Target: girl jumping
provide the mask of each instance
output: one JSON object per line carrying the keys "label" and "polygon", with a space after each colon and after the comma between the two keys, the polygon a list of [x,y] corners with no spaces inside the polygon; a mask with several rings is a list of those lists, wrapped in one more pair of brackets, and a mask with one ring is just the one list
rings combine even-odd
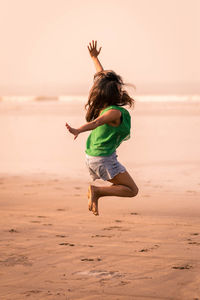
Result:
{"label": "girl jumping", "polygon": [[101,48],[97,49],[97,41],[93,41],[89,44],[88,49],[95,66],[97,72],[94,76],[94,83],[90,91],[88,101],[85,106],[87,110],[86,117],[87,123],[78,128],[73,128],[66,122],[66,126],[70,133],[74,135],[75,140],[81,132],[91,131],[86,143],[86,162],[91,176],[93,180],[98,179],[106,180],[113,184],[109,186],[99,186],[89,185],[88,192],[88,208],[95,216],[99,215],[98,206],[98,202],[99,198],[106,196],[133,197],[138,194],[138,188],[134,181],[123,165],[120,164],[117,159],[116,150],[123,140],[127,140],[130,136],[131,118],[129,113],[123,106],[127,105],[132,106],[134,101],[123,88],[124,84],[121,77],[113,71],[108,70],[104,70],[98,58]]}

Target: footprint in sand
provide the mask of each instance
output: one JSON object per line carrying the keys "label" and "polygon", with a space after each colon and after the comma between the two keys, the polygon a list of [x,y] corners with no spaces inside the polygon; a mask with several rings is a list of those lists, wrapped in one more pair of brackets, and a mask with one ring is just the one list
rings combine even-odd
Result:
{"label": "footprint in sand", "polygon": [[61,280],[67,280],[66,275],[67,274],[62,274],[61,277],[62,275]]}
{"label": "footprint in sand", "polygon": [[142,249],[137,252],[147,252],[151,250],[149,249],[145,248],[147,249]]}
{"label": "footprint in sand", "polygon": [[104,285],[109,283],[110,278],[103,278],[99,279],[99,282],[101,286],[105,286]]}
{"label": "footprint in sand", "polygon": [[58,208],[57,211],[64,211],[66,210],[62,208]]}
{"label": "footprint in sand", "polygon": [[45,216],[36,216],[39,218],[48,218]]}
{"label": "footprint in sand", "polygon": [[13,233],[17,233],[19,232],[15,229],[10,229],[9,232]]}
{"label": "footprint in sand", "polygon": [[192,233],[190,234],[195,236],[199,235],[199,233]]}
{"label": "footprint in sand", "polygon": [[136,212],[131,212],[130,215],[140,215]]}
{"label": "footprint in sand", "polygon": [[118,219],[114,221],[117,223],[121,223],[122,221],[123,220],[118,220]]}
{"label": "footprint in sand", "polygon": [[93,238],[101,238],[108,237],[109,238],[114,236],[112,235],[97,235],[99,234],[91,236]]}
{"label": "footprint in sand", "polygon": [[33,223],[42,223],[40,221],[34,220],[29,222]]}
{"label": "footprint in sand", "polygon": [[120,229],[122,227],[118,226],[109,226],[111,227],[107,227],[103,228],[103,230],[107,230]]}
{"label": "footprint in sand", "polygon": [[32,266],[32,264],[29,260],[27,256],[22,255],[14,256],[16,255],[11,255],[11,256],[7,258],[4,260],[0,260],[0,265],[9,266],[21,265],[26,266]]}
{"label": "footprint in sand", "polygon": [[102,229],[105,230],[109,230],[107,231],[115,229],[119,231],[128,231],[131,229],[120,227],[122,226],[109,226],[111,227],[106,227]]}
{"label": "footprint in sand", "polygon": [[42,292],[43,291],[37,290],[29,290],[31,291],[27,291],[22,294],[24,294],[28,297],[34,294],[38,294]]}
{"label": "footprint in sand", "polygon": [[189,269],[194,268],[190,265],[186,264],[187,265],[179,266],[174,266],[171,268],[175,269],[184,270],[185,269]]}
{"label": "footprint in sand", "polygon": [[64,243],[60,243],[59,245],[70,246],[72,247],[76,245],[71,243],[65,242]]}
{"label": "footprint in sand", "polygon": [[100,261],[103,259],[99,258],[94,258],[96,259],[88,258],[82,258],[81,261]]}
{"label": "footprint in sand", "polygon": [[108,278],[106,279],[114,278],[118,278],[123,276],[123,274],[121,274],[117,271],[113,271],[97,270],[93,270],[89,271],[84,271],[72,273],[75,274],[79,275],[84,276],[82,275],[86,276],[90,276],[100,278]]}
{"label": "footprint in sand", "polygon": [[120,285],[126,285],[130,283],[130,281],[120,281]]}
{"label": "footprint in sand", "polygon": [[192,242],[188,242],[188,244],[199,245],[200,245],[200,242],[190,241]]}
{"label": "footprint in sand", "polygon": [[159,245],[155,244],[153,247],[149,248],[144,248],[138,251],[139,252],[146,252],[157,249],[158,247],[159,249]]}

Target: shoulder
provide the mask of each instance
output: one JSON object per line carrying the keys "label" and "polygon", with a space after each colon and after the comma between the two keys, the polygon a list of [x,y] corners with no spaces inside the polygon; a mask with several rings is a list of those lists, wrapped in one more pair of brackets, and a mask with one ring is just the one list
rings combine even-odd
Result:
{"label": "shoulder", "polygon": [[104,115],[111,116],[117,118],[121,116],[121,111],[117,109],[113,108],[108,108],[110,109],[103,110],[101,114],[102,115],[103,115],[106,116]]}
{"label": "shoulder", "polygon": [[129,111],[125,108],[121,106],[111,105],[113,106],[110,106],[102,110],[100,114],[102,115],[103,114],[106,112],[110,111],[111,112],[115,112],[115,114],[119,116],[123,115],[131,117],[130,116],[130,115]]}
{"label": "shoulder", "polygon": [[103,109],[102,109],[100,114],[104,114],[106,112],[110,111],[114,111],[119,113],[121,110],[121,108],[120,107],[115,105],[112,105],[107,107]]}
{"label": "shoulder", "polygon": [[107,107],[101,111],[100,115],[106,115],[104,114],[109,115],[116,115],[114,116],[119,117],[121,116],[121,112],[118,108],[117,110],[117,106],[113,106],[115,105]]}
{"label": "shoulder", "polygon": [[99,126],[105,124],[109,124],[111,122],[115,122],[116,120],[120,120],[121,116],[121,112],[120,111],[116,109],[111,108],[109,109],[105,109],[101,112],[99,117],[96,120],[97,126]]}

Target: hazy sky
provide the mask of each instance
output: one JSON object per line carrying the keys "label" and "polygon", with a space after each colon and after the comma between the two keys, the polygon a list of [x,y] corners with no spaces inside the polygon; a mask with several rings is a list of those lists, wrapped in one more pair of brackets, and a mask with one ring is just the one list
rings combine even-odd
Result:
{"label": "hazy sky", "polygon": [[34,94],[38,95],[45,94],[57,95],[68,94],[86,94],[92,82],[92,77],[94,73],[94,67],[88,53],[87,44],[91,39],[97,39],[102,48],[100,59],[105,69],[112,69],[119,73],[127,81],[136,85],[138,93],[200,93],[200,20],[199,16],[200,10],[200,0],[69,0],[0,0],[0,94],[5,95],[19,94],[28,95]]}

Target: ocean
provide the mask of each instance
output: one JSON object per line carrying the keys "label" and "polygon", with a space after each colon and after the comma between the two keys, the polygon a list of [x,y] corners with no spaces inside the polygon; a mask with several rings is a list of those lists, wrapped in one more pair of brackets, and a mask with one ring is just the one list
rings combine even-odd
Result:
{"label": "ocean", "polygon": [[[64,102],[75,101],[86,102],[87,100],[87,95],[71,95],[51,96],[36,96],[28,95],[26,96],[2,96],[0,97],[0,101],[18,102],[18,101],[22,102],[37,101],[59,101]],[[200,102],[200,95],[196,94],[188,95],[148,95],[144,94],[146,95],[139,95],[133,96],[134,99],[139,102]]]}

